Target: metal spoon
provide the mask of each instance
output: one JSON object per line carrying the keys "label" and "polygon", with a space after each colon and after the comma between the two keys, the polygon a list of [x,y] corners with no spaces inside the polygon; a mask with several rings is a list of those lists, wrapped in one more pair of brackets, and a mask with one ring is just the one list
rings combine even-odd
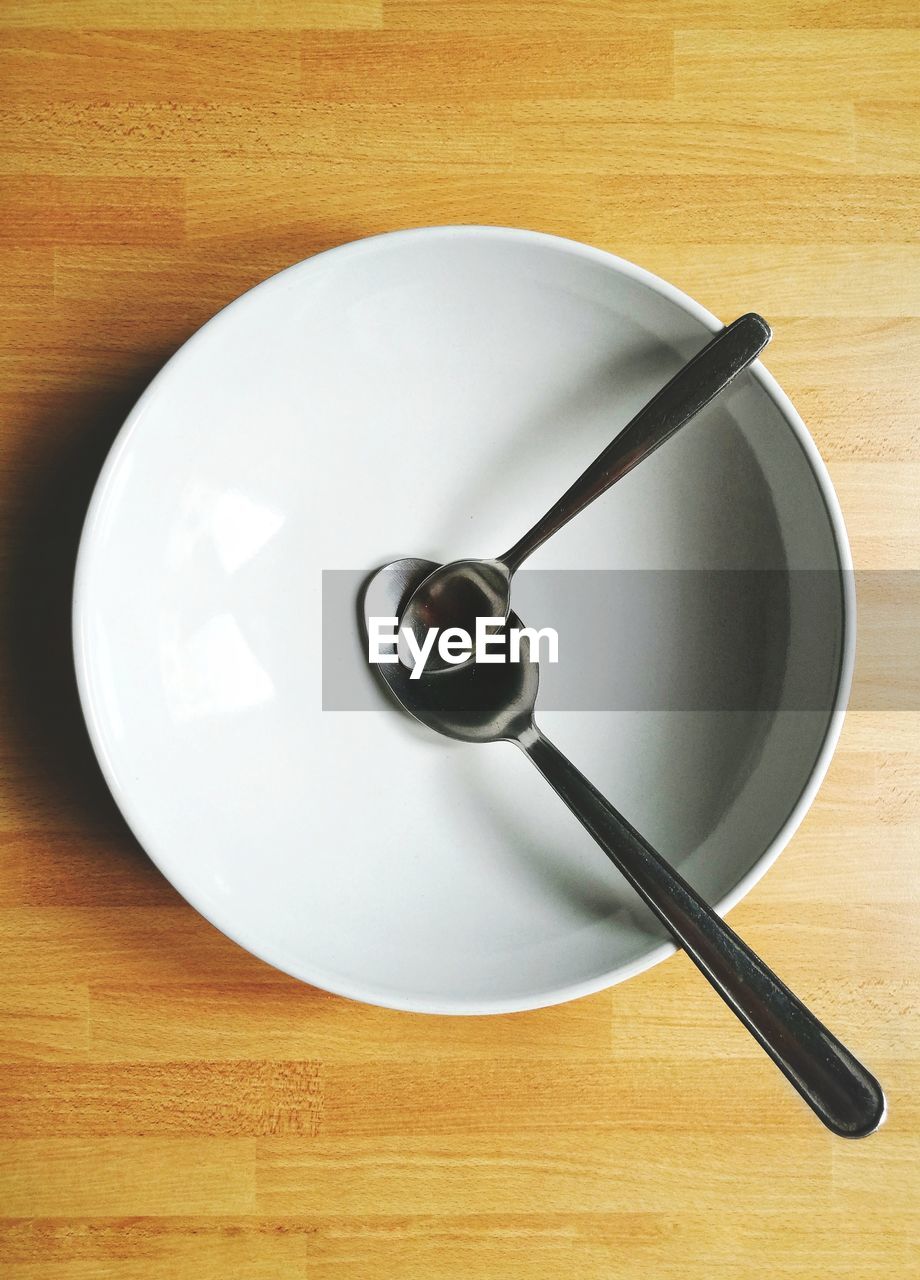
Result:
{"label": "metal spoon", "polygon": [[[724,1000],[828,1128],[843,1137],[860,1138],[874,1132],[885,1119],[886,1101],[878,1082],[645,840],[538,729],[533,716],[539,680],[539,665],[529,662],[526,636],[521,643],[522,661],[486,665],[471,662],[449,679],[436,675],[413,680],[405,666],[396,661],[376,668],[399,704],[423,724],[447,736],[469,742],[512,741],[521,748]],[[396,561],[375,573],[364,594],[364,618],[398,616],[402,605],[436,566],[430,561],[415,558]],[[511,613],[510,625],[520,627],[520,620]]]}
{"label": "metal spoon", "polygon": [[[510,582],[515,570],[546,540],[683,427],[755,359],[772,337],[770,326],[760,316],[750,312],[728,325],[679,371],[627,425],[542,518],[513,547],[498,558],[457,560],[439,567],[418,586],[401,619],[401,626],[410,628],[420,646],[431,626],[459,626],[473,633],[476,617],[507,617],[510,607]],[[457,670],[457,666],[446,663],[434,649],[426,666],[429,671]],[[403,640],[398,651],[404,664],[411,665],[410,652]]]}

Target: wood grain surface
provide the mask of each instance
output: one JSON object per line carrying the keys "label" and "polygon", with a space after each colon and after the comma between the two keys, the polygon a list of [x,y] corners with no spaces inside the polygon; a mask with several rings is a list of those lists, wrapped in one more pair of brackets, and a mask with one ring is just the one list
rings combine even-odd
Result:
{"label": "wood grain surface", "polygon": [[219,307],[272,271],[340,241],[400,226],[459,221],[529,226],[602,245],[670,279],[725,319],[753,306],[776,326],[767,363],[800,408],[832,469],[859,568],[915,570],[920,564],[920,13],[915,0],[469,0],[5,0],[0,7],[0,500],[2,794],[0,832],[0,1272],[12,1280],[319,1277],[445,1278],[898,1277],[916,1274],[920,1085],[917,952],[920,712],[859,698],[818,801],[781,861],[731,916],[736,926],[878,1073],[890,1092],[891,1120],[873,1139],[849,1144],[824,1133],[681,955],[619,989],[552,1010],[484,1020],[418,1018],[351,1004],[288,980],[240,950],[201,919],[154,870],[118,819],[86,745],[71,676],[68,627],[70,575],[81,520],[97,469],[127,409],[162,361]]}

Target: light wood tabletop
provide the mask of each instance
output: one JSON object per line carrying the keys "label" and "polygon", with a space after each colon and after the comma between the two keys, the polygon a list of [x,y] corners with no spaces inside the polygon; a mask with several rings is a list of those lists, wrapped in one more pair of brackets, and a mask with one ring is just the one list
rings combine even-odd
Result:
{"label": "light wood tabletop", "polygon": [[273,271],[336,243],[397,227],[452,221],[515,225],[557,233],[609,249],[672,281],[724,319],[755,308],[775,325],[766,363],[799,408],[831,469],[860,570],[914,570],[920,563],[920,13],[915,0],[469,0],[5,0],[0,9],[0,498],[2,799],[0,803],[0,1271],[11,1280],[320,1277],[442,1278],[899,1277],[914,1274],[920,1142],[917,940],[920,712],[874,697],[865,680],[818,801],[776,866],[732,914],[732,923],[883,1079],[892,1111],[884,1129],[861,1143],[830,1137],[680,955],[621,987],[559,1008],[493,1019],[434,1019],[363,1007],[298,984],[260,963],[208,925],[153,868],[120,821],[89,752],[73,687],[68,624],[74,547],[95,475],[125,413],[162,361],[219,307]]}

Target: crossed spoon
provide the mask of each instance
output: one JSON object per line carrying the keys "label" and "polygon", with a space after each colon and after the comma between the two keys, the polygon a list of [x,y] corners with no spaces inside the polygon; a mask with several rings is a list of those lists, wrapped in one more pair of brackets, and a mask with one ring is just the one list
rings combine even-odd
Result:
{"label": "crossed spoon", "polygon": [[[473,743],[511,741],[520,747],[727,1004],[828,1128],[840,1136],[858,1138],[874,1132],[885,1119],[886,1101],[879,1083],[716,913],[540,731],[533,718],[539,680],[539,664],[531,662],[526,635],[521,640],[521,661],[484,664],[472,660],[456,668],[452,678],[426,672],[413,680],[407,667],[393,660],[376,668],[399,705],[424,725],[451,738]],[[397,616],[413,594],[438,568],[432,561],[410,558],[394,562],[377,571],[366,587],[363,608],[366,628],[373,617]],[[513,627],[522,625],[513,612],[508,618]]]}
{"label": "crossed spoon", "polygon": [[[468,661],[452,665],[433,653],[424,674],[410,675],[411,649],[401,639],[398,660],[376,667],[396,701],[420,722],[443,735],[468,742],[511,741],[520,747],[820,1119],[835,1134],[856,1138],[875,1132],[886,1116],[885,1096],[877,1080],[539,730],[533,717],[540,676],[524,635],[520,662],[478,663],[474,652]],[[744,315],[716,335],[631,421],[546,514],[513,547],[495,560],[462,560],[443,565],[413,557],[396,561],[377,571],[364,591],[364,623],[375,617],[398,617],[421,648],[432,626],[460,626],[472,633],[475,617],[505,618],[517,629],[522,623],[509,609],[512,573],[548,538],[687,423],[757,357],[772,335],[768,324],[754,313]]]}

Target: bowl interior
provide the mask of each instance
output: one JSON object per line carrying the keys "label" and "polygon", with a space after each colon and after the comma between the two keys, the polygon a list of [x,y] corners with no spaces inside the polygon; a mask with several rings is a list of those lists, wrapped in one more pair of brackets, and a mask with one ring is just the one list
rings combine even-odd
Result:
{"label": "bowl interior", "polygon": [[[114,794],[144,847],[183,894],[219,927],[271,963],[328,989],[400,1008],[479,1013],[542,1005],[606,985],[667,954],[661,930],[521,754],[507,744],[474,747],[435,738],[388,707],[361,659],[355,611],[322,616],[324,571],[345,600],[371,569],[403,554],[442,560],[498,553],[518,537],[657,388],[707,340],[714,322],[684,297],[606,255],[530,233],[458,228],[381,237],[323,255],[266,282],[216,317],[167,365],[133,412],[101,476],[81,546],[74,608],[78,677],[93,740]],[[830,703],[821,710],[668,710],[666,692],[675,661],[700,661],[701,634],[678,607],[665,628],[674,643],[648,647],[663,705],[622,710],[543,710],[541,724],[583,771],[713,901],[735,900],[776,853],[800,816],[832,734]],[[791,409],[768,377],[753,372],[536,554],[534,570],[838,569],[844,555],[825,477]],[[780,627],[748,627],[730,663],[784,681],[802,660],[804,623],[792,601]],[[354,662],[358,710],[323,710],[324,646]],[[810,655],[832,692],[840,685],[846,643],[843,583],[819,652]],[[535,573],[514,597],[516,611],[534,610]],[[612,626],[610,660],[628,640]]]}

